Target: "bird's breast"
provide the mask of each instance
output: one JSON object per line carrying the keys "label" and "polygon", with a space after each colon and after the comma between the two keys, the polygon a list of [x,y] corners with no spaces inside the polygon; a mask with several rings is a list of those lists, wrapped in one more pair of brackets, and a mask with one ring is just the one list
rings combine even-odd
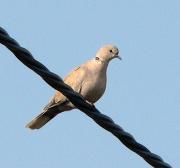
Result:
{"label": "bird's breast", "polygon": [[104,93],[106,88],[106,75],[102,76],[95,75],[91,78],[88,78],[88,80],[84,81],[82,87],[83,85],[81,92],[81,93],[85,98],[87,100],[92,103],[94,103],[99,100]]}

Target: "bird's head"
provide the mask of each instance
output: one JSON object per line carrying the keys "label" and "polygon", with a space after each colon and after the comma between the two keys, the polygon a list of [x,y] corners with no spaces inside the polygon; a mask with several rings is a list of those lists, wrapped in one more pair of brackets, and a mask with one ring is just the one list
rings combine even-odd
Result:
{"label": "bird's head", "polygon": [[96,55],[96,57],[97,61],[98,59],[102,62],[108,62],[113,59],[116,58],[121,59],[121,57],[119,55],[119,51],[117,47],[113,45],[106,45],[104,46],[98,50],[98,51]]}

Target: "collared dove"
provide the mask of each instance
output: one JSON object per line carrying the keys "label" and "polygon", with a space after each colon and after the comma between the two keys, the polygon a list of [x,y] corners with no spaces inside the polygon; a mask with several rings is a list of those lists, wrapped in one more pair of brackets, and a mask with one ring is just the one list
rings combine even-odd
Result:
{"label": "collared dove", "polygon": [[[70,86],[74,90],[82,95],[87,101],[88,102],[92,104],[99,100],[104,93],[106,88],[106,73],[108,64],[113,58],[117,58],[122,59],[118,56],[119,52],[119,51],[117,47],[113,45],[105,45],[104,47],[100,48],[96,54],[95,58],[92,59],[88,61],[72,71],[64,80],[64,82]],[[68,111],[74,109],[75,107],[63,94],[58,91],[57,91],[51,101],[47,104],[43,110],[43,112],[26,125],[27,128],[34,129],[38,129],[45,125],[45,124],[53,118],[60,113],[64,111]]]}

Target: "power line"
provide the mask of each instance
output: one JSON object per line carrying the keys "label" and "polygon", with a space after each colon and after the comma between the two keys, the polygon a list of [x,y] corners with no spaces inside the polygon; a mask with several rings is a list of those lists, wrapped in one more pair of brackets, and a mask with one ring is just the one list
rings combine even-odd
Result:
{"label": "power line", "polygon": [[32,54],[26,49],[20,46],[17,42],[17,41],[10,37],[8,33],[2,28],[0,26],[0,43],[7,47],[22,63],[42,77],[44,81],[46,81],[50,86],[59,91],[64,95],[79,109],[91,118],[99,125],[106,130],[110,132],[115,136],[128,148],[139,155],[147,162],[152,166],[156,168],[173,168],[167,163],[165,163],[161,157],[153,153],[148,149],[144,146],[136,141],[132,135],[125,131],[118,125],[109,117],[103,114],[94,106],[87,103],[85,99],[78,93],[74,91],[71,87],[64,83],[62,79],[57,75],[49,70],[41,63],[33,58]]}

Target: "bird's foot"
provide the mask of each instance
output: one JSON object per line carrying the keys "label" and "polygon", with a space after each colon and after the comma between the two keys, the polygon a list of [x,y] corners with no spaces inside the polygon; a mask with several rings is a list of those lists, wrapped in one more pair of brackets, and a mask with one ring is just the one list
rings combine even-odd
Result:
{"label": "bird's foot", "polygon": [[88,101],[87,99],[86,101],[87,103],[92,106],[95,107],[93,103]]}

